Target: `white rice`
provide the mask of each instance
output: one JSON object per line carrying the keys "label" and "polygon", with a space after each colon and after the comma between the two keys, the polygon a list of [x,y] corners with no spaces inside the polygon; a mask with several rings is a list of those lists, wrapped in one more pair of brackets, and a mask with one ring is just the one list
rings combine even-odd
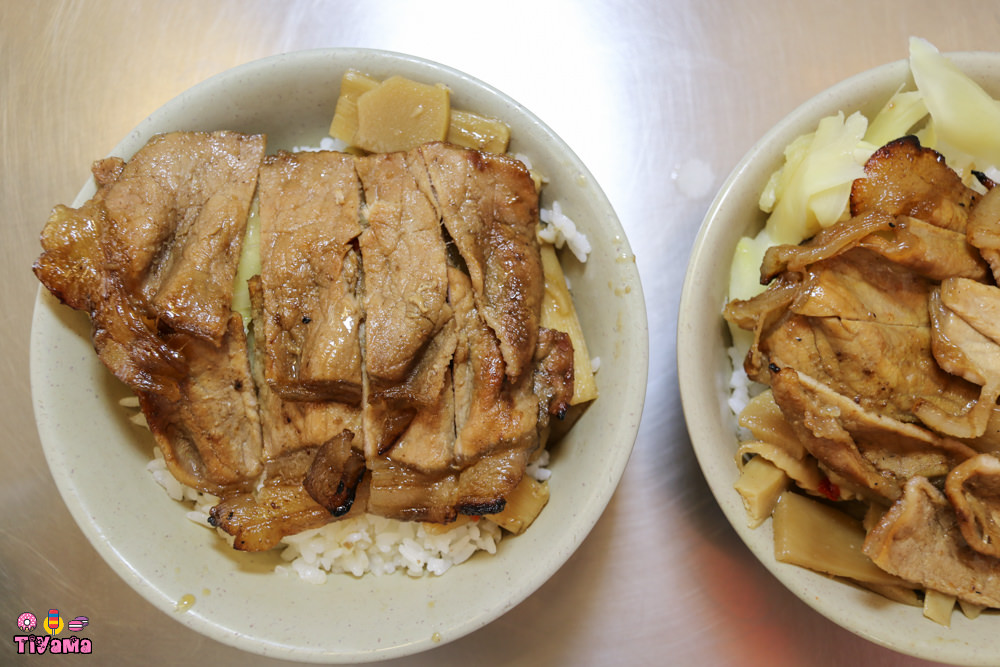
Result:
{"label": "white rice", "polygon": [[544,223],[537,234],[539,239],[560,248],[566,245],[579,261],[586,262],[592,247],[586,236],[578,230],[573,220],[564,214],[559,201],[553,201],[551,208],[541,208],[540,213],[540,219]]}
{"label": "white rice", "polygon": [[321,528],[305,531],[284,539],[281,557],[289,564],[277,566],[276,571],[289,575],[295,575],[310,583],[323,584],[329,574],[349,574],[359,578],[369,572],[377,576],[401,571],[412,577],[443,574],[454,565],[460,564],[479,551],[495,554],[502,535],[500,527],[486,519],[470,519],[445,528],[430,524],[397,521],[373,515],[365,515],[355,518],[333,522]]}
{"label": "white rice", "polygon": [[[284,538],[277,548],[285,563],[277,566],[274,571],[287,575],[294,575],[310,583],[323,584],[329,574],[348,574],[359,577],[369,573],[378,576],[401,571],[412,577],[443,574],[454,565],[462,563],[480,550],[494,555],[503,536],[502,528],[491,521],[477,517],[463,518],[452,524],[442,525],[400,521],[369,514],[340,520]],[[215,531],[232,545],[233,538],[209,523],[209,512],[220,500],[212,494],[204,493],[180,483],[169,472],[158,446],[146,469],[171,498],[188,506],[187,518],[201,526]],[[541,482],[552,474],[547,468],[548,453],[544,451],[539,460],[530,465],[527,473]]]}

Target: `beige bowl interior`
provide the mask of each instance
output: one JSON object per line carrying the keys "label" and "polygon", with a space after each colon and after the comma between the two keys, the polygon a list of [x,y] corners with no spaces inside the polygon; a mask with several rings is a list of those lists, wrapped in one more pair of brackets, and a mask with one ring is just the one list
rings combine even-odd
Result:
{"label": "beige bowl interior", "polygon": [[[451,88],[454,106],[503,118],[512,128],[512,151],[524,152],[550,180],[543,203],[557,198],[596,248],[586,264],[565,260],[592,355],[603,359],[598,381],[602,396],[553,450],[550,504],[526,534],[503,541],[495,557],[480,554],[441,577],[411,578],[404,574],[379,577],[337,576],[318,586],[271,573],[278,556],[234,553],[213,533],[186,520],[184,508],[168,498],[145,469],[153,448],[148,434],[130,424],[116,401],[129,393],[99,365],[90,342],[88,318],[61,305],[40,289],[34,314],[31,345],[31,383],[39,433],[56,484],[81,529],[108,563],[141,595],[176,620],[212,638],[255,653],[301,661],[356,662],[394,657],[429,649],[462,636],[492,621],[531,594],[569,558],[598,520],[621,478],[635,439],[644,399],[648,361],[645,305],[635,263],[626,236],[607,198],[574,153],[537,118],[500,92],[453,69],[400,54],[358,49],[327,49],[276,56],[228,71],[187,91],[151,115],[117,146],[112,154],[128,158],[155,133],[162,131],[228,129],[269,134],[269,150],[316,144],[326,134],[343,72],[351,67],[382,77],[396,73],[428,82],[443,82]],[[75,200],[78,206],[95,191],[90,181]],[[176,605],[187,595],[195,599],[188,611],[177,612]]]}
{"label": "beige bowl interior", "polygon": [[[821,93],[791,113],[760,140],[736,166],[710,208],[697,237],[684,284],[680,306],[677,353],[683,408],[689,432],[700,466],[723,512],[756,557],[789,589],[809,606],[847,629],[874,642],[921,658],[972,665],[1000,664],[1000,616],[987,614],[972,622],[956,611],[949,629],[923,618],[921,609],[892,603],[874,594],[797,567],[775,562],[772,533],[770,521],[756,529],[749,529],[742,502],[732,485],[736,482],[734,418],[726,405],[731,368],[726,352],[730,340],[720,312],[727,298],[730,259],[740,237],[755,233],[765,221],[756,204],[767,178],[782,162],[784,148],[798,135],[813,131],[820,118],[838,112],[863,111],[870,119],[903,82],[911,83],[907,62],[900,61],[859,74]],[[1000,92],[1000,54],[950,54],[955,63],[996,97]]]}

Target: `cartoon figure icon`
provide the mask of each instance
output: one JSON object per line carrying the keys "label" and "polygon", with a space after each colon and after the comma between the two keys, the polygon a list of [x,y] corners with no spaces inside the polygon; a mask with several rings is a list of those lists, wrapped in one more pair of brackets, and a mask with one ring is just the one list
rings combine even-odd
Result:
{"label": "cartoon figure icon", "polygon": [[49,635],[58,635],[64,628],[64,623],[57,609],[50,609],[46,618],[42,625]]}
{"label": "cartoon figure icon", "polygon": [[84,629],[88,625],[89,621],[88,617],[82,616],[78,616],[72,620],[67,623],[67,627],[70,631],[74,632],[78,632]]}
{"label": "cartoon figure icon", "polygon": [[36,616],[29,612],[25,612],[20,615],[17,620],[18,628],[23,632],[28,633],[35,629],[37,622]]}

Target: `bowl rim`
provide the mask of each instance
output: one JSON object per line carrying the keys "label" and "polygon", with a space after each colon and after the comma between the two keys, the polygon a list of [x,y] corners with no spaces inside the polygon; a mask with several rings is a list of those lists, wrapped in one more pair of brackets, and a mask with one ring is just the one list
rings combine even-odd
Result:
{"label": "bowl rim", "polygon": [[[983,620],[969,621],[957,613],[952,627],[972,624],[972,630],[960,636],[944,634],[938,625],[922,617],[922,611],[896,603],[889,607],[872,600],[879,596],[798,567],[777,562],[773,552],[773,535],[769,520],[758,528],[749,528],[745,509],[732,485],[736,478],[734,417],[717,391],[728,386],[728,378],[721,379],[719,361],[732,370],[724,348],[715,345],[728,339],[721,313],[728,289],[713,312],[711,304],[692,309],[692,304],[706,302],[706,291],[719,285],[717,275],[714,281],[703,273],[715,265],[724,266],[724,283],[728,285],[729,263],[737,238],[760,226],[764,215],[754,208],[741,230],[730,218],[734,207],[756,201],[763,186],[762,173],[768,174],[781,164],[784,149],[795,137],[814,130],[820,118],[841,111],[847,114],[863,108],[870,113],[880,108],[899,85],[912,82],[908,59],[900,59],[859,72],[836,83],[799,104],[755,141],[728,175],[706,213],[696,236],[682,287],[677,328],[677,362],[682,408],[695,456],[715,500],[735,532],[765,569],[802,602],[843,628],[878,645],[915,657],[969,665],[995,664],[1000,646],[995,640],[992,648],[975,642],[974,632],[984,630]],[[985,51],[961,51],[941,53],[974,79],[990,78],[994,95],[1000,92],[1000,53]],[[881,612],[903,615],[902,625],[912,618],[916,636],[888,636],[879,622]],[[825,598],[831,594],[865,609],[863,621],[850,614],[855,612]],[[720,443],[733,443],[726,461]],[[714,336],[705,336],[706,327],[714,329]],[[757,181],[754,187],[745,186],[750,179]],[[705,373],[706,365],[717,373]],[[706,408],[706,400],[715,404]]]}
{"label": "bowl rim", "polygon": [[[40,439],[59,492],[81,530],[100,555],[129,586],[157,608],[197,632],[234,647],[254,653],[304,662],[361,662],[399,657],[435,648],[469,634],[495,620],[538,590],[575,552],[599,520],[619,484],[634,447],[645,399],[648,366],[648,324],[639,273],[633,264],[616,268],[622,276],[628,274],[630,291],[622,301],[631,318],[631,327],[623,333],[625,352],[634,363],[622,406],[625,410],[612,447],[608,447],[601,473],[591,480],[590,493],[575,510],[572,527],[567,527],[530,571],[518,573],[503,601],[487,610],[473,609],[445,632],[420,634],[362,650],[342,651],[325,646],[291,645],[272,638],[261,639],[236,628],[224,627],[197,613],[173,614],[176,597],[170,598],[160,585],[127,560],[108,539],[97,518],[81,507],[79,493],[59,448],[60,430],[45,419],[52,407],[43,379],[36,372],[48,351],[42,337],[55,308],[64,308],[39,285],[32,321],[30,358],[32,397]],[[163,119],[181,111],[191,98],[206,97],[219,86],[235,85],[244,78],[273,68],[290,73],[300,67],[347,67],[354,63],[378,63],[391,70],[394,65],[407,71],[419,71],[491,98],[506,113],[514,114],[565,159],[566,168],[581,176],[601,226],[607,225],[620,240],[619,250],[631,253],[625,232],[605,193],[575,152],[547,125],[524,106],[496,88],[453,67],[413,55],[379,49],[330,47],[288,52],[253,60],[213,75],[170,99],[135,126],[109,154],[129,158],[163,124]],[[78,207],[97,190],[92,176],[84,183],[72,206]]]}

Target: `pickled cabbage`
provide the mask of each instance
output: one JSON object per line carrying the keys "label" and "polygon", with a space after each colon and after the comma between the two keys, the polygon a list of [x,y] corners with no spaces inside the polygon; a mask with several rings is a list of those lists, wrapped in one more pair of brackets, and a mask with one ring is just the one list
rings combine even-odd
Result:
{"label": "pickled cabbage", "polygon": [[951,167],[964,175],[972,169],[986,171],[1000,166],[1000,104],[953,64],[926,40],[913,37],[910,41],[910,69],[917,87],[931,116],[932,130],[924,135],[925,144],[943,154]]}
{"label": "pickled cabbage", "polygon": [[254,197],[249,215],[233,287],[232,310],[240,314],[246,330],[251,319],[251,308],[249,292],[247,281],[254,276],[260,274],[261,270],[260,239],[260,224],[258,204],[258,200]]}
{"label": "pickled cabbage", "polygon": [[822,119],[814,132],[798,137],[785,150],[785,163],[771,176],[759,199],[759,208],[770,216],[759,236],[741,238],[732,259],[729,298],[748,299],[765,289],[759,282],[759,267],[768,246],[779,244],[797,244],[847,216],[852,180],[864,176],[863,164],[875,149],[907,134],[916,134],[923,145],[938,150],[971,187],[978,187],[971,175],[972,170],[981,171],[992,177],[1000,177],[1000,104],[924,39],[913,37],[910,41],[910,67],[917,90],[899,89],[870,121],[858,111],[846,117],[843,112]]}
{"label": "pickled cabbage", "polygon": [[928,116],[928,112],[926,104],[920,91],[905,91],[900,88],[890,99],[870,123],[864,138],[866,142],[877,147],[882,146],[896,139],[906,135]]}
{"label": "pickled cabbage", "polygon": [[855,113],[847,117],[842,112],[821,120],[814,132],[798,137],[785,150],[785,163],[770,178],[759,199],[760,210],[770,214],[763,230],[754,238],[745,237],[739,242],[732,261],[730,276],[730,298],[748,299],[764,289],[759,280],[759,270],[766,248],[776,244],[797,244],[812,236],[822,228],[830,226],[847,215],[851,185],[855,179],[864,175],[863,166],[875,147],[863,140],[869,123],[861,113]]}
{"label": "pickled cabbage", "polygon": [[785,150],[785,164],[772,176],[760,198],[760,206],[763,211],[770,213],[765,228],[773,242],[781,244],[796,244],[812,236],[822,228],[828,227],[845,216],[852,182],[865,174],[862,167],[875,148],[863,140],[868,126],[868,118],[857,112],[847,117],[842,112],[822,119],[814,132],[798,138]]}

